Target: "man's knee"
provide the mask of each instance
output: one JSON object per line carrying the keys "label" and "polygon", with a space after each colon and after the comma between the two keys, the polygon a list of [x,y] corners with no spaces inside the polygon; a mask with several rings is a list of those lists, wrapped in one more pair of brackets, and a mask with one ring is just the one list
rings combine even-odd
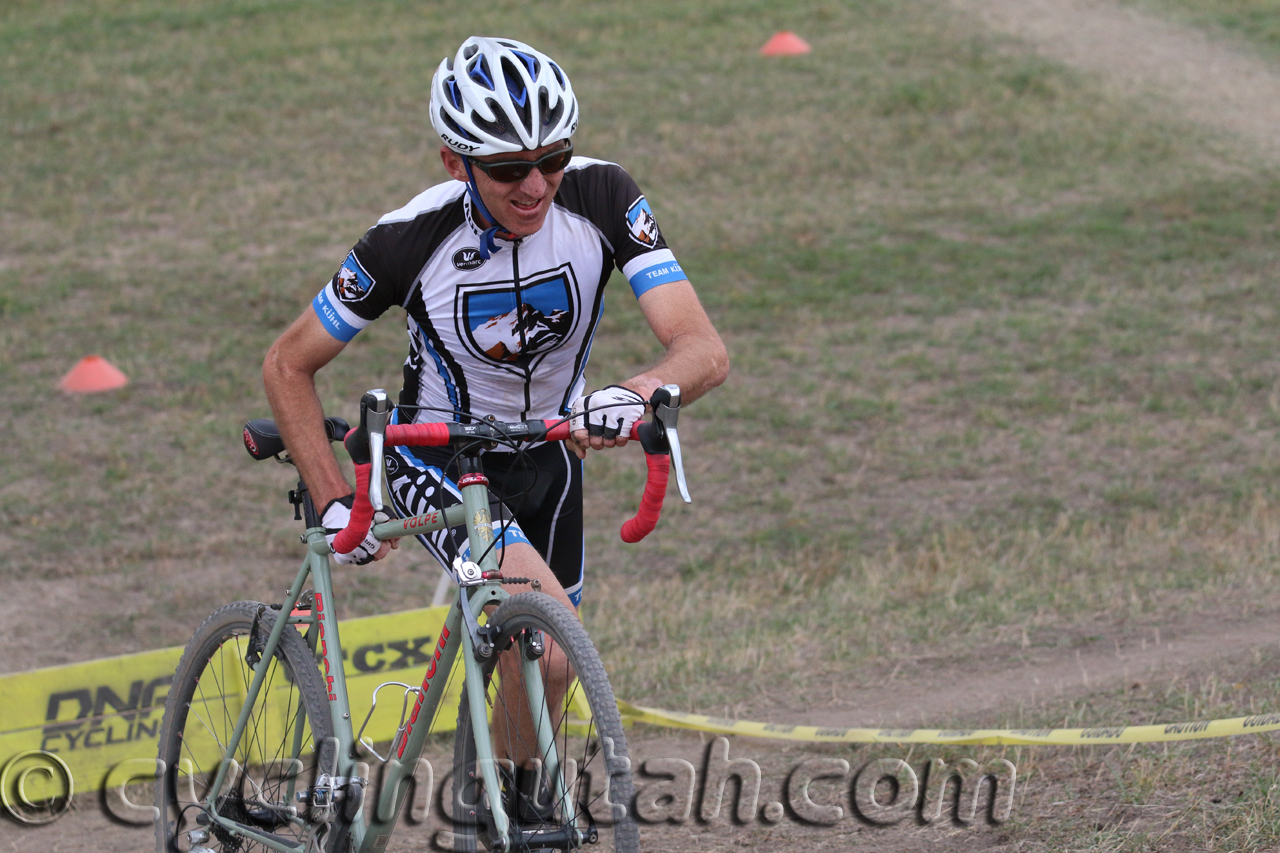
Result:
{"label": "man's knee", "polygon": [[[576,611],[576,605],[545,561],[532,546],[525,543],[515,543],[504,548],[498,553],[504,576],[509,578],[520,577],[536,581],[538,590],[553,596]],[[532,584],[508,586],[510,592],[524,591],[534,588]]]}

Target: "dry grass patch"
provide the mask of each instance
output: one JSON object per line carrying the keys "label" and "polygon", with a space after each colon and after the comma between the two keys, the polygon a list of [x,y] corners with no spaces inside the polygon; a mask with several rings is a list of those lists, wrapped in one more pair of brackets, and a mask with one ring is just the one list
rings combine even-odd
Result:
{"label": "dry grass patch", "polygon": [[[971,668],[976,657],[1006,656],[1024,649],[1072,647],[1118,627],[1132,632],[1188,613],[1211,612],[1238,618],[1275,608],[1276,559],[1280,552],[1280,508],[1258,496],[1242,514],[1231,507],[1205,504],[1173,517],[1145,511],[1113,525],[1061,516],[1052,528],[982,536],[963,528],[947,528],[928,542],[904,550],[894,546],[867,555],[844,549],[801,548],[781,557],[763,550],[733,552],[661,578],[608,574],[594,582],[585,612],[588,626],[604,654],[619,694],[680,709],[729,706],[775,710],[789,692],[834,680],[852,684],[922,656],[955,669]],[[1095,718],[1081,725],[1105,724]]]}

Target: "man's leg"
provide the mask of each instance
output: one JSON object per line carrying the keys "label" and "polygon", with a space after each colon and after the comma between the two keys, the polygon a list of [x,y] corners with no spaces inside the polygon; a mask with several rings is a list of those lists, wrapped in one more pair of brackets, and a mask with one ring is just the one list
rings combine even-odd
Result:
{"label": "man's leg", "polygon": [[[495,512],[494,531],[506,544],[498,553],[504,576],[537,580],[543,593],[549,594],[576,613],[572,599],[533,543],[551,553],[579,596],[582,583],[581,463],[558,446],[543,450],[544,463],[552,467],[541,472],[545,498],[523,523],[530,523],[532,534],[528,537],[505,510]],[[508,758],[521,768],[532,769],[537,752],[536,735],[522,681],[518,655],[502,654],[499,659],[500,690],[493,701],[509,725],[494,725],[494,747],[498,758]],[[461,500],[455,484],[444,477],[441,468],[427,463],[401,448],[390,448],[387,455],[390,490],[395,507],[402,516],[416,515]],[[540,665],[553,728],[558,727],[562,714],[561,707],[573,676],[562,649],[549,641]],[[470,558],[469,550],[456,538],[456,529],[417,537],[442,566],[448,566],[462,544],[464,558]],[[532,590],[531,584],[505,586],[511,594]],[[518,493],[528,486],[522,483],[510,489]]]}
{"label": "man's leg", "polygon": [[[533,759],[538,757],[536,734],[526,695],[523,689],[524,677],[520,669],[520,658],[518,654],[507,653],[500,656],[498,669],[501,683],[495,702],[495,722],[498,718],[497,710],[502,708],[505,725],[495,725],[494,747],[498,758],[509,758],[518,768],[533,769]],[[551,570],[532,546],[525,543],[515,543],[502,550],[502,574],[507,577],[522,577],[539,581],[542,592],[550,595],[576,613],[569,597]],[[563,712],[562,704],[573,677],[565,652],[548,639],[540,665],[553,730],[558,730]],[[531,585],[506,586],[512,594],[532,590]]]}

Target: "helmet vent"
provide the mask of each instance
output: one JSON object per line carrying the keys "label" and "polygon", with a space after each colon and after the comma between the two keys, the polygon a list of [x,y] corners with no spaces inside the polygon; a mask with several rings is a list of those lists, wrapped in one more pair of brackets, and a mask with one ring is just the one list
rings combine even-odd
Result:
{"label": "helmet vent", "polygon": [[482,141],[474,136],[461,126],[441,108],[439,115],[444,124],[450,129],[466,140],[476,142]]}
{"label": "helmet vent", "polygon": [[501,62],[501,67],[507,88],[513,102],[527,111],[528,105],[528,90],[514,65],[504,58]]}
{"label": "helmet vent", "polygon": [[541,88],[539,94],[539,114],[542,118],[542,126],[544,129],[556,127],[565,109],[565,100],[561,99],[554,108],[549,107],[549,96],[546,88]]}
{"label": "helmet vent", "polygon": [[495,115],[495,120],[489,121],[474,112],[471,117],[472,123],[482,132],[494,137],[512,142],[520,143],[517,135],[507,122],[503,121],[503,113],[497,103],[491,99],[486,99],[487,106]]}
{"label": "helmet vent", "polygon": [[486,59],[482,54],[469,63],[467,70],[468,76],[477,83],[492,91],[497,91]]}
{"label": "helmet vent", "polygon": [[540,64],[536,58],[528,54],[518,50],[513,49],[511,53],[524,64],[528,71],[530,77],[536,79],[539,73],[539,66]]}
{"label": "helmet vent", "polygon": [[456,80],[452,76],[445,81],[445,86],[451,105],[456,109],[462,109],[463,105],[462,98]]}

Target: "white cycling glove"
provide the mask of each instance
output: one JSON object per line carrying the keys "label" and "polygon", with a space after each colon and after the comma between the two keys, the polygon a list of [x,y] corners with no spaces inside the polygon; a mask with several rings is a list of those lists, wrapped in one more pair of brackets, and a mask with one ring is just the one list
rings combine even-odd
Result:
{"label": "white cycling glove", "polygon": [[[325,529],[326,537],[332,552],[334,539],[349,523],[353,496],[349,496],[329,501],[322,514],[322,524]],[[341,565],[363,565],[372,562],[382,543],[374,537],[371,529],[360,544],[348,554],[334,552],[334,560]],[[383,512],[374,512],[373,525],[388,520],[390,516]]]}
{"label": "white cycling glove", "polygon": [[578,398],[572,406],[571,430],[586,429],[590,436],[601,436],[607,439],[615,438],[619,435],[629,437],[634,424],[645,415],[645,401],[636,391],[617,385],[612,385]]}

